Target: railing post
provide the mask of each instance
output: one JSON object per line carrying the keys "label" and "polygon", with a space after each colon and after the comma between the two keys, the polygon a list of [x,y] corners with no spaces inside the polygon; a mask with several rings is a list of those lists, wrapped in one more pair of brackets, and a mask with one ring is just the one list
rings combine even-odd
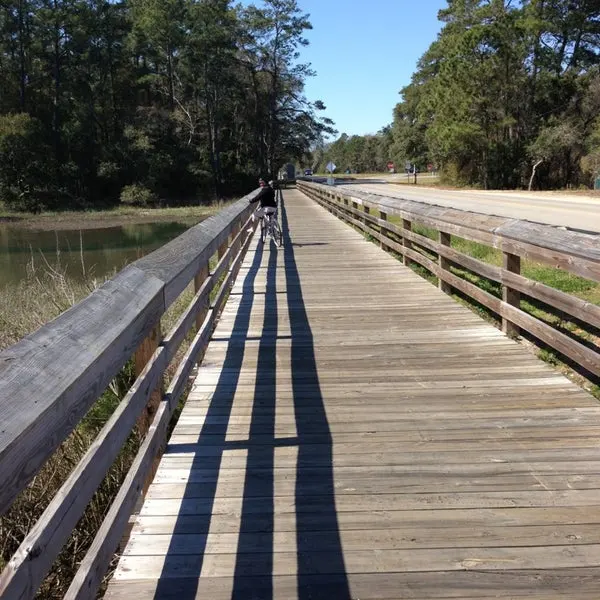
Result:
{"label": "railing post", "polygon": [[[403,219],[403,228],[408,231],[412,231],[412,221],[405,219]],[[412,249],[411,241],[407,237],[402,237],[403,245],[406,249]],[[403,265],[408,266],[412,263],[405,253],[403,256]]]}
{"label": "railing post", "polygon": [[[364,213],[368,215],[369,213],[370,215],[370,207],[366,205],[363,205]],[[363,222],[366,228],[367,227],[368,227],[370,223],[366,218],[363,218]]]}
{"label": "railing post", "polygon": [[[352,201],[351,204],[353,209],[357,211],[358,211],[358,203],[354,201]],[[360,221],[360,218],[356,216],[358,215],[353,214],[352,213],[351,218],[356,219]]]}
{"label": "railing post", "polygon": [[[503,252],[503,265],[504,269],[512,273],[520,274],[521,261],[520,256],[512,254],[507,252]],[[502,297],[504,302],[515,307],[520,308],[520,292],[509,287],[504,283],[502,283]],[[519,337],[520,331],[518,326],[506,318],[502,316],[502,330],[508,337]]]}
{"label": "railing post", "polygon": [[[135,353],[134,358],[134,365],[136,377],[140,374],[150,360],[154,353],[158,348],[163,338],[160,320],[141,344]],[[161,375],[158,385],[151,394],[145,408],[137,419],[137,428],[141,437],[145,437],[149,430],[164,395],[164,379]],[[158,453],[154,458],[151,468],[143,484],[141,498],[143,498],[153,480],[159,465],[161,455],[164,449],[162,446]]]}
{"label": "railing post", "polygon": [[[196,294],[200,289],[208,277],[209,275],[209,267],[208,262],[202,266],[197,274],[194,279],[194,293]],[[203,323],[209,308],[210,303],[207,297],[203,307],[200,309],[196,318],[196,331],[199,331]]]}
{"label": "railing post", "polygon": [[[445,232],[439,231],[439,239],[440,245],[450,247],[451,245],[451,235]],[[440,268],[442,272],[448,271],[450,266],[450,261],[446,258],[440,253],[438,256],[438,263]],[[440,290],[447,294],[452,294],[452,289],[451,285],[446,282],[440,277],[438,280],[438,286]]]}
{"label": "railing post", "polygon": [[[232,243],[233,241],[239,233],[241,228],[241,220],[237,219],[232,227],[231,239]],[[241,240],[237,240],[235,244],[235,248],[232,244],[232,254],[235,256],[241,246]]]}
{"label": "railing post", "polygon": [[229,243],[229,235],[224,242],[218,247],[218,258],[219,260],[224,256],[228,249]]}
{"label": "railing post", "polygon": [[[161,325],[159,321],[149,334],[139,346],[134,355],[134,368],[136,377],[139,376],[158,348],[163,339]],[[157,409],[163,397],[164,391],[164,387],[162,377],[160,383],[150,395],[148,403],[138,418],[137,425],[139,432],[143,436],[147,433]]]}
{"label": "railing post", "polygon": [[[385,251],[389,251],[389,247],[385,245],[384,241],[380,239],[380,248]],[[387,221],[387,213],[384,212],[380,210],[380,219],[384,221]],[[380,234],[382,237],[386,236],[387,231],[384,227],[380,227]]]}

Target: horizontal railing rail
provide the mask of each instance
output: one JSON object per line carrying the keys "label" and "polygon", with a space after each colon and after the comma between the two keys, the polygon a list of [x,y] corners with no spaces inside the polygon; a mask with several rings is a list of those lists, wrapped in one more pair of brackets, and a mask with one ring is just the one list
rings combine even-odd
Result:
{"label": "horizontal railing rail", "polygon": [[[166,439],[169,422],[189,379],[190,374],[206,346],[249,244],[253,193],[193,227],[158,250],[131,264],[78,304],[41,329],[0,353],[0,515],[6,512],[56,450],[65,441],[112,380],[130,359],[134,359],[137,379],[83,457],[28,534],[0,576],[0,596],[13,599],[32,598],[136,425],[145,437],[129,471],[67,593],[66,598],[91,598],[101,583],[121,539],[134,506],[149,478],[156,458]],[[195,295],[171,331],[163,336],[160,321],[165,312],[193,281]],[[163,386],[165,372],[187,335],[194,330],[195,336],[179,362],[167,390]],[[215,254],[216,266],[208,268]]]}
{"label": "horizontal railing rail", "polygon": [[[600,281],[600,236],[592,235],[525,221],[470,212],[363,192],[346,186],[336,187],[298,180],[297,187],[337,216],[379,241],[382,248],[393,251],[402,256],[404,264],[417,263],[436,277],[442,290],[449,294],[454,289],[495,313],[501,318],[503,331],[512,336],[525,331],[595,376],[600,376],[600,353],[597,344],[585,344],[532,315],[521,307],[521,294],[534,299],[595,329],[600,329],[600,306],[521,275],[521,259],[530,259],[596,282]],[[451,247],[453,236],[501,250],[503,257],[503,266],[495,266],[461,252]],[[457,267],[501,285],[501,297],[496,296],[451,271],[451,267]],[[412,230],[415,224],[436,230],[438,235],[437,241]],[[398,225],[389,221],[391,216],[397,217]]]}

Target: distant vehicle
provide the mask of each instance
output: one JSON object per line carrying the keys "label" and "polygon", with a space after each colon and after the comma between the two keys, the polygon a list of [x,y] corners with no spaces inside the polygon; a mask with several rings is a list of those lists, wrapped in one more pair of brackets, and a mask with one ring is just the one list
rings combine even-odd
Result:
{"label": "distant vehicle", "polygon": [[313,174],[313,170],[311,169],[305,169],[304,174],[306,176],[312,176]]}

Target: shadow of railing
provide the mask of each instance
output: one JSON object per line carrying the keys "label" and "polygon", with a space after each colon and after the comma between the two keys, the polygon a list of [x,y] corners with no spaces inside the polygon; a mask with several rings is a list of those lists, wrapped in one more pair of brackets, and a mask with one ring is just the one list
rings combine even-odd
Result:
{"label": "shadow of railing", "polygon": [[[196,443],[189,447],[194,453],[193,463],[173,532],[174,536],[169,547],[155,594],[155,599],[176,598],[180,600],[190,600],[196,597],[211,522],[217,487],[235,393],[238,383],[244,356],[244,345],[235,343],[230,339],[223,364],[222,372],[210,401],[205,419]],[[260,243],[257,248],[250,268],[243,285],[243,292],[234,323],[232,336],[243,339],[247,337],[254,300],[254,284],[262,263],[263,247]],[[194,554],[183,557],[178,548],[177,535],[196,535]],[[173,577],[185,559],[186,577]],[[169,448],[174,453],[188,450],[179,445]],[[201,483],[193,476],[194,468],[201,474]],[[188,505],[193,505],[193,510],[188,510]],[[188,517],[193,513],[193,520]]]}
{"label": "shadow of railing", "polygon": [[[219,380],[212,396],[205,421],[196,444],[188,446],[194,451],[193,468],[198,470],[186,486],[174,534],[196,534],[193,555],[180,556],[176,542],[171,543],[155,595],[156,599],[192,600],[203,588],[200,581],[217,489],[217,485],[224,451],[235,448],[247,450],[239,533],[231,598],[269,600],[275,597],[297,597],[301,600],[329,599],[346,600],[350,598],[335,504],[332,440],[319,383],[313,338],[306,310],[285,207],[282,202],[284,248],[277,250],[272,244],[267,265],[262,330],[259,340],[256,370],[248,440],[226,441],[235,393],[240,390],[240,376],[246,343],[257,338],[249,336],[251,312],[257,298],[264,293],[253,290],[265,248],[259,243],[252,265],[244,283],[240,302]],[[280,548],[275,544],[277,500],[275,493],[275,452],[277,447],[298,447],[294,503],[295,517],[295,551],[288,538]],[[276,431],[277,393],[277,343],[291,344],[291,390],[295,423],[289,427],[297,434]],[[291,335],[278,335],[278,308],[286,297]],[[282,252],[285,271],[286,296],[277,290],[278,255]],[[277,551],[284,555],[278,565],[288,565],[275,571]],[[181,569],[180,560],[185,562],[185,577],[172,575]],[[193,506],[194,518],[187,514],[186,502]],[[285,581],[280,588],[273,585],[280,576]],[[185,445],[171,446],[172,451],[181,452]]]}
{"label": "shadow of railing", "polygon": [[346,600],[351,597],[346,573],[336,508],[333,466],[333,444],[318,375],[313,336],[304,301],[300,275],[290,234],[287,212],[283,204],[282,209],[286,288],[291,334],[291,362],[292,388],[298,444],[298,452],[295,490],[298,598],[302,600],[331,599]]}

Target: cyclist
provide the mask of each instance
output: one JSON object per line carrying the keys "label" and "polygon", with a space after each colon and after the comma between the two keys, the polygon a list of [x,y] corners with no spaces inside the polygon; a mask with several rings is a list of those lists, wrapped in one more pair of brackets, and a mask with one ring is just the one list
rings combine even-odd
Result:
{"label": "cyclist", "polygon": [[[260,208],[256,213],[256,217],[261,218],[266,214],[272,214],[277,212],[277,202],[275,192],[271,182],[261,177],[259,179],[259,183],[261,190],[249,203],[253,203],[260,202]],[[255,217],[253,214],[253,221]]]}

